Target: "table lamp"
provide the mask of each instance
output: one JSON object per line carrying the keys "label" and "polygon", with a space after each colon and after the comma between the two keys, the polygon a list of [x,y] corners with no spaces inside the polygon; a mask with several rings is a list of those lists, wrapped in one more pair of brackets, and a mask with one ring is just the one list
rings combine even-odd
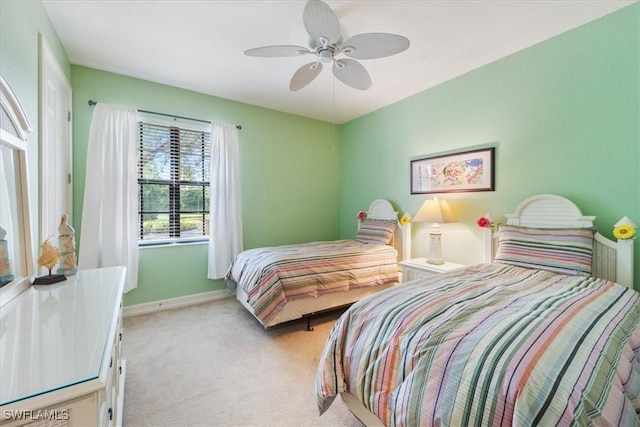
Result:
{"label": "table lamp", "polygon": [[429,222],[433,224],[429,233],[429,254],[427,259],[427,263],[434,264],[445,264],[442,255],[441,236],[442,234],[439,223],[447,223],[456,221],[456,217],[446,201],[439,200],[435,196],[433,199],[429,199],[424,202],[412,220],[414,222]]}

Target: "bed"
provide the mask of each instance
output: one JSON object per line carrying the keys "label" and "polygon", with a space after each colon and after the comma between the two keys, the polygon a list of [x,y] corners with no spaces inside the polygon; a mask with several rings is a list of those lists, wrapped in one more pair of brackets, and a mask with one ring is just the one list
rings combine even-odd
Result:
{"label": "bed", "polygon": [[398,262],[407,250],[404,237],[407,233],[398,221],[398,215],[388,200],[378,199],[372,202],[368,210],[358,220],[358,232],[354,239],[346,239],[262,248],[249,249],[239,254],[230,267],[226,277],[229,290],[235,291],[237,300],[266,328],[289,321],[303,318],[307,318],[307,329],[312,330],[310,322],[312,316],[325,311],[345,307],[371,294],[398,284]]}
{"label": "bed", "polygon": [[[539,195],[523,201],[497,233],[485,232],[486,262],[397,286],[357,302],[342,315],[332,329],[320,359],[316,380],[317,401],[321,415],[338,396],[365,425],[423,426],[580,425],[640,425],[640,295],[632,289],[633,241],[610,242],[593,230],[593,217],[584,217],[572,202],[557,195]],[[609,276],[598,279],[594,274]],[[620,277],[624,284],[614,282]]]}

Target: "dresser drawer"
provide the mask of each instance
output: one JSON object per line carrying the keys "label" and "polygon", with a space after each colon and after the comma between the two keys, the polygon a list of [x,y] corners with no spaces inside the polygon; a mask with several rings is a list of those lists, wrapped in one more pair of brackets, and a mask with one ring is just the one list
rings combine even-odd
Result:
{"label": "dresser drawer", "polygon": [[464,267],[465,265],[447,262],[443,264],[432,264],[428,263],[426,258],[414,258],[416,259],[407,260],[400,262],[401,270],[402,283],[434,276],[445,272]]}

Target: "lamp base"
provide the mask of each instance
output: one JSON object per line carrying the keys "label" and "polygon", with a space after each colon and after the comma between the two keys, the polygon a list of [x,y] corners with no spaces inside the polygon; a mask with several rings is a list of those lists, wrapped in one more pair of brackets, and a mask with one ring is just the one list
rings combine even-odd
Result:
{"label": "lamp base", "polygon": [[441,237],[440,227],[436,224],[434,224],[431,229],[429,235],[429,250],[426,262],[430,264],[438,265],[445,264],[442,256]]}

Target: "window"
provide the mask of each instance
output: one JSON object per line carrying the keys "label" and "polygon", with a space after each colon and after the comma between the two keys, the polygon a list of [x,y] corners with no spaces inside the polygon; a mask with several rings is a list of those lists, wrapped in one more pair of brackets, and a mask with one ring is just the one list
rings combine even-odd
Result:
{"label": "window", "polygon": [[140,121],[139,126],[138,148],[139,236],[140,244],[149,244],[165,242],[206,240],[209,233],[209,224],[210,188],[209,184],[210,166],[210,132],[180,126],[160,124]]}

